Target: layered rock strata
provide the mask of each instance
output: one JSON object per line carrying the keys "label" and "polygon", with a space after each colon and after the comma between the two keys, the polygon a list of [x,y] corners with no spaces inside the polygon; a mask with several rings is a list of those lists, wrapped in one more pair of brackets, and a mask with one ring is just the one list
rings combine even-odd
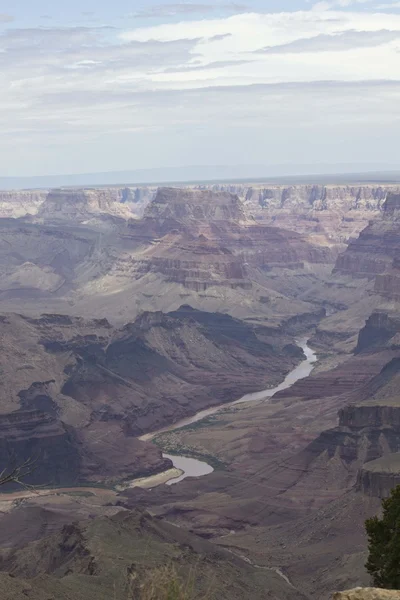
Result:
{"label": "layered rock strata", "polygon": [[187,306],[167,315],[160,313],[146,313],[120,330],[114,329],[105,319],[88,321],[61,315],[45,315],[38,319],[28,318],[10,314],[0,318],[2,369],[0,376],[3,393],[0,399],[0,470],[7,466],[11,455],[21,462],[34,456],[44,467],[32,472],[29,482],[69,485],[86,480],[112,480],[145,475],[168,468],[170,461],[162,459],[159,448],[139,441],[136,436],[166,425],[214,404],[232,400],[248,391],[254,391],[279,381],[303,356],[284,334],[272,333],[266,328],[252,326],[228,316],[201,312]]}
{"label": "layered rock strata", "polygon": [[[0,247],[0,271],[2,278],[0,301],[4,311],[63,313],[102,317],[106,314],[119,323],[130,320],[144,310],[174,310],[185,302],[203,310],[229,313],[236,317],[268,320],[276,326],[293,317],[319,314],[320,308],[313,302],[304,302],[298,298],[300,292],[318,282],[321,275],[329,272],[336,256],[336,251],[325,244],[315,243],[295,232],[260,224],[248,218],[238,197],[230,193],[161,188],[140,220],[121,218],[121,209],[111,214],[99,196],[93,197],[91,191],[62,191],[50,194],[35,219],[23,223],[19,220],[8,219],[0,221],[4,242]],[[126,208],[126,203],[119,203],[118,207]]]}

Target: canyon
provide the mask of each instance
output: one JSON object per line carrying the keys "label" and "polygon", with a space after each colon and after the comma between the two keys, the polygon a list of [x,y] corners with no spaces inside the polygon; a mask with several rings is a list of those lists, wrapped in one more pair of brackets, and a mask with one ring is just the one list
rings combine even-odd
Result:
{"label": "canyon", "polygon": [[[399,311],[400,192],[393,184],[271,186],[222,183],[181,188],[130,188],[5,192],[0,197],[0,353],[1,357],[0,440],[2,470],[12,456],[18,463],[34,456],[39,463],[25,483],[58,488],[52,493],[0,500],[2,531],[0,538],[1,577],[10,600],[24,587],[28,597],[41,598],[31,586],[61,598],[77,592],[78,572],[84,576],[85,598],[94,597],[100,571],[105,569],[104,594],[109,598],[112,572],[106,536],[133,536],[139,550],[146,531],[160,564],[172,546],[185,570],[201,556],[217,556],[216,574],[233,598],[243,572],[242,597],[262,597],[266,589],[274,597],[327,598],[333,590],[369,584],[364,569],[366,545],[363,520],[378,511],[380,502],[400,480]],[[214,470],[203,477],[188,477],[174,485],[142,489],[128,482],[172,468],[166,452],[207,461]],[[278,385],[305,360],[299,342],[304,339],[318,358],[304,379],[293,378],[288,386]],[[132,581],[128,575],[146,567],[146,560],[130,559],[124,545],[119,593]],[[50,557],[28,568],[37,555]],[[71,527],[74,513],[85,522]]]}
{"label": "canyon", "polygon": [[[382,216],[370,224],[337,260],[332,275],[332,287],[320,290],[326,302],[335,286],[354,286],[369,298],[367,303],[354,294],[352,304],[343,306],[340,311],[321,320],[311,340],[320,357],[320,363],[309,377],[278,393],[267,405],[261,401],[246,406],[245,410],[229,409],[207,421],[161,437],[161,445],[216,456],[225,469],[191,485],[182,483],[179,491],[159,489],[152,499],[157,513],[241,553],[258,564],[279,566],[295,586],[314,597],[316,588],[324,599],[330,590],[369,583],[364,570],[366,543],[363,525],[365,518],[377,512],[381,501],[400,480],[398,375],[399,371],[399,325],[396,282],[383,290],[377,282],[388,273],[392,275],[400,232],[397,218],[400,196],[390,195],[385,203]],[[148,502],[149,496],[136,492],[129,502]],[[334,323],[340,320],[342,325],[337,332]],[[358,335],[353,335],[362,322]]]}

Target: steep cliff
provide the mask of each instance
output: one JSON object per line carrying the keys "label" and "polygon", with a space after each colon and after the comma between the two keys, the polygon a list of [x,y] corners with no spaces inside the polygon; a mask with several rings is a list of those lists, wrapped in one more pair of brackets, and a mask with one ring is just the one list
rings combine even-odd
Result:
{"label": "steep cliff", "polygon": [[77,223],[81,222],[86,223],[97,217],[114,217],[126,220],[135,216],[133,210],[132,194],[129,188],[124,189],[113,188],[109,189],[86,190],[63,189],[50,191],[37,212],[36,219],[46,222],[54,222],[61,221]]}
{"label": "steep cliff", "polygon": [[35,218],[26,220],[6,219],[0,221],[4,242],[0,247],[0,271],[2,278],[0,302],[4,311],[17,310],[35,315],[42,311],[101,317],[108,313],[114,321],[125,322],[134,318],[143,310],[174,310],[184,302],[208,311],[226,312],[241,318],[269,319],[277,325],[283,321],[299,315],[317,315],[321,310],[312,302],[303,302],[297,298],[301,291],[318,282],[320,276],[329,271],[336,257],[335,250],[326,245],[311,241],[296,232],[259,224],[247,217],[242,202],[230,193],[166,188],[159,190],[141,220],[129,218],[128,202],[111,202],[108,190],[59,190],[50,193]]}
{"label": "steep cliff", "polygon": [[[358,238],[351,240],[347,248],[338,258],[330,278],[317,288],[317,294],[321,302],[339,309],[340,313],[330,316],[322,322],[317,333],[316,340],[322,344],[333,340],[339,350],[356,346],[359,353],[369,342],[375,345],[394,336],[398,328],[397,319],[400,284],[399,258],[400,254],[400,195],[389,192],[380,212],[361,232]],[[336,339],[338,332],[349,339],[344,344]],[[309,295],[303,295],[304,300],[309,299]],[[359,329],[361,334],[357,342]],[[393,343],[398,343],[394,338]]]}
{"label": "steep cliff", "polygon": [[289,338],[282,334],[271,334],[266,328],[252,326],[228,316],[196,311],[187,306],[167,315],[160,313],[146,313],[120,330],[115,329],[105,320],[87,320],[60,315],[43,315],[39,320],[11,314],[0,318],[0,352],[2,363],[0,382],[3,392],[0,397],[0,471],[14,454],[18,462],[36,456],[43,466],[33,472],[29,482],[69,485],[76,482],[91,480],[100,481],[134,477],[165,469],[170,463],[162,458],[158,447],[138,441],[137,435],[166,425],[214,404],[232,400],[248,391],[254,391],[279,381],[301,358],[301,352],[293,349]]}
{"label": "steep cliff", "polygon": [[[386,184],[382,185],[366,184],[354,185],[291,185],[235,184],[223,184],[195,185],[186,187],[195,190],[209,190],[213,192],[224,192],[237,195],[243,203],[247,216],[254,216],[258,221],[322,238],[343,247],[343,243],[356,236],[379,212],[389,192],[399,192],[399,186]],[[141,217],[146,207],[155,196],[156,187],[131,187],[115,186],[111,187],[75,190],[59,190],[50,192],[51,202],[45,203],[49,193],[45,191],[22,191],[0,192],[0,217],[21,217],[28,214],[35,215],[38,211],[50,217],[68,219],[71,194],[84,195],[88,196],[84,206],[78,206],[78,213],[86,218],[90,214],[110,214],[126,218],[130,210],[131,216]],[[64,203],[65,207],[56,202],[56,197]],[[42,211],[41,204],[45,204]]]}
{"label": "steep cliff", "polygon": [[390,310],[382,308],[373,312],[367,320],[364,326],[359,332],[357,345],[355,349],[355,353],[374,351],[387,347],[394,348],[399,348],[400,340],[399,336],[400,328],[400,316],[399,312],[393,309]]}
{"label": "steep cliff", "polygon": [[388,455],[366,463],[360,470],[357,479],[357,488],[364,494],[378,498],[387,498],[394,487],[400,485],[400,453],[393,453]]}
{"label": "steep cliff", "polygon": [[46,191],[35,190],[29,191],[15,190],[17,191],[0,191],[0,218],[18,218],[30,215],[36,215],[40,207],[46,199],[47,193]]}
{"label": "steep cliff", "polygon": [[323,239],[343,250],[349,240],[356,237],[368,225],[368,221],[378,216],[388,193],[400,191],[400,187],[395,185],[300,185],[284,186],[280,185],[264,186],[260,184],[251,185],[217,184],[211,189],[229,191],[236,194],[244,201],[246,212],[253,215],[256,219],[264,223],[279,226],[318,238]]}
{"label": "steep cliff", "polygon": [[[400,256],[400,194],[389,194],[384,204],[381,217],[374,220],[361,232],[359,238],[351,242],[346,251],[338,258],[335,268],[335,272],[363,278],[375,279],[375,290],[390,296],[391,290],[396,297],[396,277],[397,263]],[[390,285],[391,277],[393,281],[393,290]],[[382,280],[382,276],[387,278]]]}

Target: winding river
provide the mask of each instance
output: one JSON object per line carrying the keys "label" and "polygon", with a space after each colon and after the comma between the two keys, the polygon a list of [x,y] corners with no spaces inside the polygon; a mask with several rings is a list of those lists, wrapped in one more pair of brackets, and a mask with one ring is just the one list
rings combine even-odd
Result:
{"label": "winding river", "polygon": [[[201,411],[190,417],[183,419],[172,425],[141,437],[141,440],[150,440],[162,433],[174,431],[186,426],[197,422],[205,418],[235,405],[255,401],[264,401],[272,397],[278,392],[289,388],[300,379],[303,379],[310,375],[314,367],[317,357],[316,353],[309,347],[307,339],[297,340],[298,346],[302,349],[307,359],[303,361],[288,374],[282,383],[273,388],[258,392],[248,394],[232,402],[220,405]],[[174,466],[182,471],[181,476],[168,480],[166,485],[172,485],[181,481],[187,477],[198,477],[206,475],[212,472],[213,468],[204,461],[183,456],[163,454],[164,457],[168,458],[173,462]]]}
{"label": "winding river", "polygon": [[[263,402],[272,397],[278,392],[291,387],[295,382],[308,376],[311,372],[317,359],[316,355],[307,343],[307,339],[297,341],[298,346],[302,348],[306,358],[286,376],[285,380],[276,387],[259,392],[248,394],[232,402],[219,405],[199,412],[174,424],[149,434],[141,436],[140,440],[150,440],[161,433],[174,431],[186,426],[197,422],[209,416],[220,412],[225,409],[238,404],[255,401]],[[169,486],[179,482],[188,477],[200,477],[213,472],[213,467],[206,462],[184,456],[163,454],[163,456],[170,459],[176,468],[182,473],[178,476],[163,481]],[[11,501],[22,498],[27,498],[39,495],[52,495],[61,493],[80,492],[86,491],[97,495],[111,492],[102,488],[89,487],[85,488],[80,487],[76,488],[63,488],[38,491],[24,491],[11,494],[0,494],[0,501]],[[159,475],[168,477],[168,472]],[[151,487],[151,482],[150,484],[143,487]],[[158,486],[160,482],[153,484]],[[137,479],[130,483],[134,484]]]}

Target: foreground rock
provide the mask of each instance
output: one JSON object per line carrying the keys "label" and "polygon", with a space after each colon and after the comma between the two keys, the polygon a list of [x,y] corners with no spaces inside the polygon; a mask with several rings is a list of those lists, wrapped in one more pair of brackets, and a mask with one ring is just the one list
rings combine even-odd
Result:
{"label": "foreground rock", "polygon": [[[94,519],[90,521],[65,526],[49,537],[20,549],[3,553],[0,563],[0,585],[2,592],[2,600],[16,600],[24,597],[33,600],[71,600],[109,600],[113,598],[155,598],[159,595],[146,596],[144,590],[146,585],[154,592],[164,585],[168,587],[175,576],[185,589],[189,588],[198,597],[210,597],[239,600],[244,597],[262,600],[267,596],[284,600],[304,600],[304,596],[292,587],[278,574],[269,570],[257,569],[235,555],[170,524],[139,511],[122,511],[114,516]],[[159,581],[164,572],[167,577]]]}
{"label": "foreground rock", "polygon": [[359,587],[351,590],[347,590],[342,592],[336,592],[333,596],[333,600],[396,600],[400,599],[400,591],[396,590],[389,590],[377,588],[363,588]]}

